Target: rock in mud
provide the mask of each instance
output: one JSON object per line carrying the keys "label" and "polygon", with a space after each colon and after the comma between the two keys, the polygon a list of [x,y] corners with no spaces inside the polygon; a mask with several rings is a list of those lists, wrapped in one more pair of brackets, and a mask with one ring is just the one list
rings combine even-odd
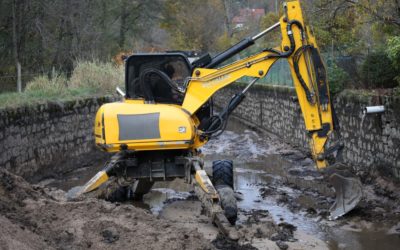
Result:
{"label": "rock in mud", "polygon": [[212,243],[217,249],[224,250],[256,250],[258,249],[254,247],[249,244],[240,245],[237,241],[233,241],[220,234],[219,234],[216,239],[212,241]]}
{"label": "rock in mud", "polygon": [[289,247],[287,244],[282,241],[277,241],[276,244],[279,248],[279,249],[283,250],[287,250]]}
{"label": "rock in mud", "polygon": [[277,233],[276,233],[271,236],[271,240],[277,242],[286,242],[284,241],[290,242],[294,242],[298,240],[294,238],[294,232],[296,229],[296,227],[291,224],[284,222],[279,224],[278,223],[279,228]]}
{"label": "rock in mud", "polygon": [[103,237],[105,242],[108,243],[113,243],[119,240],[119,235],[118,231],[114,228],[108,228],[104,230],[101,233]]}

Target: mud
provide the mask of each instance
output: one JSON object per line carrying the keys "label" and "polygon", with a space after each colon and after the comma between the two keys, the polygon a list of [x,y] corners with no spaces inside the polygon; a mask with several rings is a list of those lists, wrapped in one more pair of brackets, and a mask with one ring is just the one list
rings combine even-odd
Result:
{"label": "mud", "polygon": [[[337,221],[327,221],[328,211],[334,200],[333,191],[323,180],[321,174],[314,169],[312,160],[301,152],[284,145],[277,143],[271,138],[272,143],[263,141],[252,131],[244,131],[249,135],[253,134],[251,143],[269,153],[256,157],[251,153],[240,159],[236,158],[239,148],[234,148],[235,141],[228,136],[224,138],[224,147],[230,150],[220,150],[226,153],[225,158],[235,158],[235,172],[236,176],[235,188],[242,193],[245,198],[241,203],[242,208],[258,208],[268,210],[273,218],[275,223],[286,222],[297,227],[293,237],[300,241],[318,239],[326,244],[322,246],[311,246],[306,249],[324,248],[335,249],[397,249],[400,244],[400,235],[398,231],[400,215],[400,185],[391,179],[386,179],[377,173],[364,174],[360,176],[364,184],[363,186],[364,198],[357,208],[347,215]],[[210,146],[222,147],[215,144]],[[238,129],[230,128],[234,131]]]}
{"label": "mud", "polygon": [[120,204],[114,204],[96,199],[88,199],[78,202],[68,202],[64,199],[66,193],[58,189],[32,186],[23,179],[4,170],[0,170],[0,208],[1,214],[0,243],[1,249],[137,249],[211,249],[212,245],[195,229],[182,228],[168,221],[155,217],[145,210],[130,205]]}
{"label": "mud", "polygon": [[217,140],[210,141],[203,150],[207,171],[211,172],[211,161],[219,159],[230,159],[234,161],[234,185],[238,199],[239,214],[236,226],[241,238],[237,242],[224,238],[203,212],[201,204],[193,194],[192,187],[181,180],[163,183],[156,183],[150,193],[144,196],[143,202],[112,203],[92,198],[87,198],[81,201],[67,202],[65,198],[66,191],[76,186],[83,184],[101,168],[104,161],[103,157],[93,158],[74,170],[50,175],[33,185],[5,171],[0,171],[0,221],[4,226],[0,228],[0,247],[6,249],[146,249],[346,249],[397,249],[400,244],[400,189],[399,184],[382,177],[377,173],[361,174],[364,190],[364,199],[354,211],[336,221],[328,221],[328,210],[333,202],[333,190],[324,182],[320,173],[314,169],[313,162],[307,155],[281,142],[272,136],[263,135],[234,124]]}

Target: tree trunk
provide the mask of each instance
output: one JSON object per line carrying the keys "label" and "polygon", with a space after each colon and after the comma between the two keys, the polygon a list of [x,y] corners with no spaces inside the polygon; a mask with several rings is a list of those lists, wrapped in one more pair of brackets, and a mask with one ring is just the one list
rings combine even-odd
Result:
{"label": "tree trunk", "polygon": [[16,25],[17,27],[16,20],[16,2],[17,1],[13,0],[12,5],[12,20],[13,40],[13,49],[15,62],[17,77],[17,90],[20,94],[22,92],[22,88],[21,71],[21,65],[19,60],[19,56],[18,49],[19,51],[18,45],[17,30]]}
{"label": "tree trunk", "polygon": [[224,0],[223,3],[224,10],[225,14],[224,18],[225,28],[227,33],[230,38],[232,38],[233,34],[231,24],[231,8],[230,3],[227,2],[227,0]]}
{"label": "tree trunk", "polygon": [[127,12],[127,1],[123,0],[125,1],[122,1],[121,6],[120,19],[121,17],[120,27],[119,44],[118,44],[120,49],[123,49],[125,44],[125,38],[127,29],[126,25],[127,18],[129,14]]}

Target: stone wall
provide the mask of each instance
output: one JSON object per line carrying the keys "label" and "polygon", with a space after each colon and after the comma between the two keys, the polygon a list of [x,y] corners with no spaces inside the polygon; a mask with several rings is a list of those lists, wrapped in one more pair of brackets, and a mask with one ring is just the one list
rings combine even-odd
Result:
{"label": "stone wall", "polygon": [[[95,150],[93,132],[94,115],[101,104],[115,100],[115,97],[98,97],[64,102],[60,103],[54,102],[10,109],[0,109],[0,167],[4,167],[29,179],[40,178],[41,174],[51,169],[54,173],[67,170],[62,168],[75,168],[74,164],[80,164],[89,158],[88,154],[96,154],[92,157],[109,157],[101,154],[99,150]],[[353,95],[342,95],[337,98],[335,106],[339,117],[346,148],[344,155],[344,160],[358,170],[388,170],[389,174],[400,178],[400,97],[365,97]],[[289,88],[260,85],[252,88],[247,95],[246,99],[237,109],[234,114],[240,120],[257,128],[273,133],[289,144],[308,150],[307,138],[299,105],[291,98],[296,96],[294,90]],[[218,93],[215,99],[216,106],[225,106],[232,95],[240,91],[244,86],[235,85],[225,88]],[[384,104],[387,110],[382,114],[367,115],[363,118],[361,110],[368,105],[379,105]]]}
{"label": "stone wall", "polygon": [[60,102],[50,102],[45,104],[31,105],[13,109],[9,108],[5,109],[0,109],[0,167],[4,167],[29,179],[34,179],[49,166],[54,173],[67,167],[85,160],[78,157],[83,156],[87,157],[88,153],[99,152],[95,149],[93,130],[95,113],[101,104],[112,101],[115,97],[99,97]]}
{"label": "stone wall", "polygon": [[[344,161],[359,171],[382,170],[390,175],[400,178],[400,97],[365,96],[346,93],[336,98],[335,103],[335,108],[340,121],[341,131],[345,144]],[[237,118],[260,129],[273,133],[289,144],[308,150],[307,137],[303,120],[299,105],[294,99],[296,95],[294,89],[283,87],[275,87],[259,85],[252,88],[248,93],[245,100],[234,113]],[[226,105],[232,95],[244,88],[240,84],[221,89],[215,99],[216,105],[221,107]],[[363,119],[362,108],[371,105],[385,105],[386,113],[366,115]]]}

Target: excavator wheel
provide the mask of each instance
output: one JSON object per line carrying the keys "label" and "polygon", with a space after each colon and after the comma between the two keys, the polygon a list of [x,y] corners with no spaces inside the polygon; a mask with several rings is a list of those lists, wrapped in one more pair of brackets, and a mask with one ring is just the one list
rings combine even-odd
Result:
{"label": "excavator wheel", "polygon": [[212,178],[214,186],[222,185],[226,185],[232,188],[233,190],[233,162],[230,160],[216,160],[218,161],[213,161],[212,170],[213,168],[213,178]]}
{"label": "excavator wheel", "polygon": [[221,205],[222,209],[224,209],[224,213],[229,222],[233,225],[236,223],[238,211],[237,205],[237,201],[233,189],[233,162],[229,160],[219,160],[213,162],[213,184],[218,192],[220,197]]}

